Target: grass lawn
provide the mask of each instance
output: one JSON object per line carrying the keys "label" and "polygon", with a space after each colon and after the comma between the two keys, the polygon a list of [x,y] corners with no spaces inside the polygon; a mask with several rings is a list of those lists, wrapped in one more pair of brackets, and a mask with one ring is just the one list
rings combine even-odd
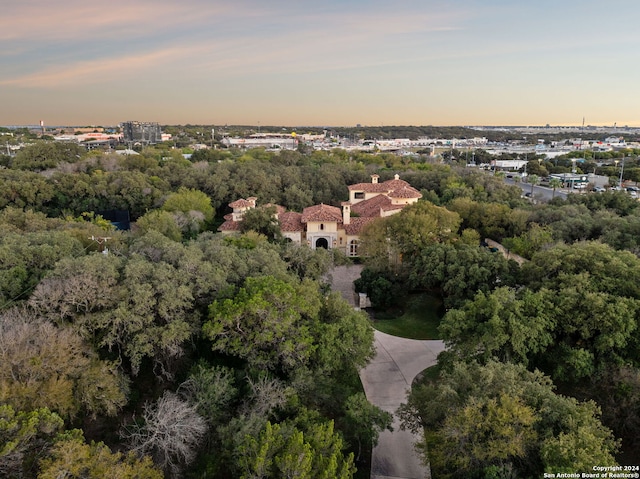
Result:
{"label": "grass lawn", "polygon": [[372,323],[374,328],[380,331],[392,335],[412,339],[426,340],[427,339],[440,339],[437,329],[443,313],[442,301],[437,298],[427,294],[422,293],[418,294],[410,294],[400,310],[388,311],[374,311],[372,314],[373,318]]}

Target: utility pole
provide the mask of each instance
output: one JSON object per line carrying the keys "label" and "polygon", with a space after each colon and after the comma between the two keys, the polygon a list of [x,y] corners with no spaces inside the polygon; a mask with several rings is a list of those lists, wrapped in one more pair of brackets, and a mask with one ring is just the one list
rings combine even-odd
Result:
{"label": "utility pole", "polygon": [[619,184],[620,189],[622,189],[623,178],[624,164],[625,160],[625,156],[623,156],[622,161],[620,173]]}
{"label": "utility pole", "polygon": [[106,248],[106,242],[112,238],[110,237],[97,237],[92,235],[92,236],[87,239],[90,239],[96,242],[101,247],[101,251],[104,255],[108,255],[108,248]]}

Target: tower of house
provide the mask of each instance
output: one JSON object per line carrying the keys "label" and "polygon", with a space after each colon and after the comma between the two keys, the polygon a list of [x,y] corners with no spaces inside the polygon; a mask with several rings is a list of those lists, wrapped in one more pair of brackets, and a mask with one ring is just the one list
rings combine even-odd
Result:
{"label": "tower of house", "polygon": [[342,202],[341,204],[342,208],[343,224],[345,225],[349,225],[350,223],[351,207],[351,203],[347,201],[348,202]]}

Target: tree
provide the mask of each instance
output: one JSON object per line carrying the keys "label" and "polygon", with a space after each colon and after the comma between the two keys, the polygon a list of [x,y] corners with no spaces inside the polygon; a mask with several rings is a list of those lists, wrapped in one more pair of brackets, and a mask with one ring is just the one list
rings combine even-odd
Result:
{"label": "tree", "polygon": [[410,263],[409,284],[412,288],[420,289],[424,288],[443,296],[446,308],[459,307],[466,301],[472,298],[479,291],[488,292],[499,285],[508,285],[513,283],[509,262],[501,255],[497,255],[477,245],[455,244],[438,244],[426,246]]}
{"label": "tree", "polygon": [[128,384],[112,363],[99,360],[96,354],[77,332],[68,327],[58,328],[48,321],[30,315],[23,311],[6,311],[0,318],[0,363],[4,365],[0,370],[0,402],[11,405],[18,410],[26,411],[46,407],[65,418],[75,418],[81,411],[89,414],[114,416],[127,401]]}
{"label": "tree", "polygon": [[0,236],[0,309],[11,306],[13,302],[19,299],[26,299],[29,293],[43,276],[45,272],[53,268],[56,262],[66,256],[78,256],[83,253],[81,243],[67,233],[59,231],[47,232],[42,231],[30,233],[12,233]]}
{"label": "tree", "polygon": [[395,275],[386,271],[376,271],[366,266],[362,271],[360,277],[354,281],[355,290],[359,293],[365,293],[371,302],[374,308],[386,309],[398,305],[403,299],[404,285],[399,281]]}
{"label": "tree", "polygon": [[204,333],[212,342],[212,349],[245,359],[254,367],[287,371],[307,363],[314,349],[310,325],[311,319],[317,317],[320,310],[320,297],[316,286],[307,281],[297,284],[288,283],[271,277],[247,278],[244,285],[233,299],[213,302],[210,307],[209,318],[203,329]]}
{"label": "tree", "polygon": [[25,170],[40,171],[55,167],[62,162],[71,163],[77,163],[86,151],[83,147],[74,142],[56,142],[40,141],[22,149],[17,153],[11,164],[12,168]]}
{"label": "tree", "polygon": [[539,252],[533,256],[531,261],[524,264],[522,268],[522,276],[524,284],[534,290],[544,287],[551,289],[556,289],[563,284],[571,284],[571,278],[577,275],[586,275],[591,288],[595,291],[607,293],[622,297],[640,299],[640,261],[634,254],[624,251],[616,251],[610,246],[597,242],[581,242],[570,245],[560,244],[548,249]]}
{"label": "tree", "polygon": [[345,428],[347,440],[357,444],[357,449],[356,462],[360,460],[363,445],[374,447],[377,445],[380,433],[385,430],[393,431],[392,423],[393,419],[392,414],[383,410],[369,402],[363,393],[358,393],[348,397],[345,404]]}
{"label": "tree", "polygon": [[60,260],[49,274],[39,282],[27,303],[30,309],[42,318],[46,318],[57,324],[73,323],[78,330],[86,333],[84,316],[90,314],[115,308],[118,299],[117,286],[120,279],[120,269],[123,265],[123,260],[115,255],[107,255],[96,253],[76,258],[67,257]]}
{"label": "tree", "polygon": [[555,177],[551,178],[549,182],[549,186],[553,189],[552,195],[552,199],[556,197],[555,196],[556,189],[561,187],[562,185],[562,181],[558,178]]}
{"label": "tree", "polygon": [[10,404],[0,404],[0,476],[5,477],[32,477],[37,462],[45,453],[48,445],[52,439],[63,427],[64,422],[61,417],[46,408],[39,408],[28,412],[15,410]]}
{"label": "tree", "polygon": [[280,225],[277,216],[277,208],[274,206],[261,206],[263,207],[253,208],[244,213],[240,226],[240,230],[243,234],[249,231],[253,231],[263,235],[270,241],[275,242],[281,241],[283,237],[280,229]]}
{"label": "tree", "polygon": [[155,404],[145,406],[141,424],[133,424],[123,430],[121,434],[124,440],[130,444],[132,450],[140,454],[151,455],[156,463],[173,477],[178,477],[183,467],[190,464],[195,458],[201,440],[207,432],[206,420],[197,413],[196,406],[192,405],[170,392],[166,392]]}
{"label": "tree", "polygon": [[398,412],[402,420],[402,426],[416,432],[423,431],[424,439],[417,447],[430,463],[434,476],[449,478],[481,477],[493,470],[512,470],[515,477],[537,477],[550,470],[565,472],[587,469],[594,463],[615,465],[614,455],[619,445],[609,430],[600,423],[598,407],[592,402],[580,403],[574,399],[555,394],[550,379],[539,372],[529,372],[521,365],[490,361],[486,364],[456,362],[441,372],[440,377],[413,388],[407,403],[401,406]]}
{"label": "tree", "polygon": [[556,319],[552,312],[548,296],[526,290],[520,293],[510,287],[502,287],[488,293],[479,292],[472,301],[465,303],[462,308],[448,311],[442,319],[439,330],[453,357],[464,360],[475,359],[484,362],[493,358],[527,364],[537,354],[542,354],[553,343]]}
{"label": "tree", "polygon": [[355,471],[352,454],[344,455],[342,451],[344,446],[339,436],[334,431],[332,422],[313,425],[308,431],[301,431],[287,424],[272,424],[268,421],[257,439],[247,435],[238,452],[238,463],[242,479],[266,478],[310,479],[351,479]]}
{"label": "tree", "polygon": [[232,401],[237,398],[238,390],[234,384],[233,370],[222,366],[209,366],[200,361],[192,370],[187,380],[180,385],[178,389],[179,394],[187,399],[189,403],[196,405],[198,413],[211,425],[219,423],[231,416],[230,406]]}
{"label": "tree", "polygon": [[366,258],[367,265],[376,269],[389,269],[390,259],[400,256],[402,261],[409,260],[417,255],[425,247],[434,243],[451,241],[457,234],[461,220],[458,214],[426,201],[421,201],[404,208],[400,213],[374,221],[365,228],[361,236],[360,252],[362,256]]}
{"label": "tree", "polygon": [[197,233],[205,223],[209,222],[213,217],[215,212],[211,204],[211,199],[204,193],[198,190],[181,187],[177,192],[169,195],[162,206],[162,210],[174,213],[177,223],[185,233],[190,234]]}
{"label": "tree", "polygon": [[97,442],[86,443],[81,430],[73,430],[64,433],[56,441],[48,457],[41,461],[41,470],[37,477],[39,479],[58,479],[62,478],[75,479],[102,479],[107,477],[122,479],[163,479],[163,473],[156,468],[148,456],[140,458],[132,452],[126,453],[118,452],[114,453],[102,442]]}
{"label": "tree", "polygon": [[536,184],[537,186],[540,182],[540,177],[537,175],[533,174],[528,176],[528,180],[531,185],[531,189],[530,193],[533,198],[534,188]]}
{"label": "tree", "polygon": [[526,232],[519,236],[514,238],[503,238],[502,243],[509,251],[528,259],[531,259],[534,253],[553,243],[552,229],[548,226],[541,226],[534,223],[530,227]]}
{"label": "tree", "polygon": [[100,345],[117,351],[129,360],[133,374],[137,374],[144,358],[152,359],[159,376],[171,377],[173,373],[172,361],[183,355],[185,343],[200,329],[200,318],[194,311],[194,302],[193,287],[190,276],[173,265],[163,261],[151,262],[141,255],[132,255],[124,267],[118,289],[118,302],[113,310],[99,312],[86,317],[86,328],[99,339]]}
{"label": "tree", "polygon": [[136,223],[143,235],[149,231],[154,230],[175,241],[181,241],[182,237],[182,233],[174,215],[167,211],[153,210],[140,217]]}

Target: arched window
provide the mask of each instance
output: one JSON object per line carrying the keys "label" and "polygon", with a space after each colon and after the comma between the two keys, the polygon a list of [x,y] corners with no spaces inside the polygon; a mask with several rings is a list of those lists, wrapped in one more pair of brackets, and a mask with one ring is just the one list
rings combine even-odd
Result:
{"label": "arched window", "polygon": [[321,231],[324,230],[324,224],[320,224],[320,229]]}

